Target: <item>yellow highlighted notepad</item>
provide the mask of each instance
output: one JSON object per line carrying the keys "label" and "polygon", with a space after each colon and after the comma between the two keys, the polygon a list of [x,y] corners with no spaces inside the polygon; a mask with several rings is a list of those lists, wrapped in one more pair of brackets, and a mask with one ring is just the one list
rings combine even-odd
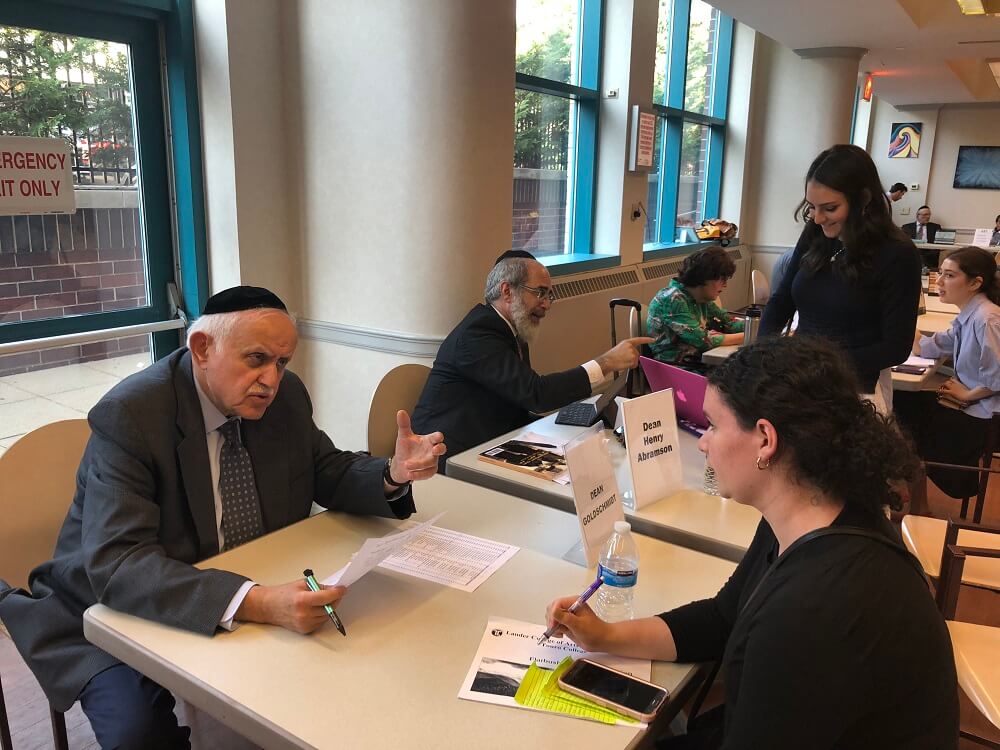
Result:
{"label": "yellow highlighted notepad", "polygon": [[567,657],[551,672],[532,662],[514,697],[515,702],[526,707],[588,719],[608,724],[626,723],[640,725],[638,721],[563,690],[558,683],[558,679],[573,663],[573,658]]}

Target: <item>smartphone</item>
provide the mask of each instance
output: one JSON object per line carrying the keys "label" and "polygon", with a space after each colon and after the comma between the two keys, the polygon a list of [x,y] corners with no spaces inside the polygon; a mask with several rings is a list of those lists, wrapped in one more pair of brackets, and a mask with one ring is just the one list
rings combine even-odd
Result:
{"label": "smartphone", "polygon": [[905,374],[921,375],[925,373],[927,369],[925,366],[915,365],[902,364],[891,367],[892,371]]}
{"label": "smartphone", "polygon": [[641,721],[648,722],[654,718],[657,712],[664,704],[669,694],[666,689],[593,661],[581,657],[559,679],[560,686],[567,691]]}

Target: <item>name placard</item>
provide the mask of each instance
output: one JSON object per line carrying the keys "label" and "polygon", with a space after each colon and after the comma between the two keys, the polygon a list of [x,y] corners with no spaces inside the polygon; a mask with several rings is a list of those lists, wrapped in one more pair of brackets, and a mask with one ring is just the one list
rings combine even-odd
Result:
{"label": "name placard", "polygon": [[615,521],[624,520],[624,512],[612,464],[606,448],[602,425],[598,424],[565,446],[565,452],[574,495],[574,500],[581,531],[582,544],[588,567],[595,567],[602,548],[614,530]]}
{"label": "name placard", "polygon": [[11,137],[0,137],[0,215],[71,213],[75,212],[75,197],[73,185],[69,142],[60,138]]}
{"label": "name placard", "polygon": [[623,402],[623,417],[627,451],[632,475],[636,509],[665,498],[683,488],[682,469],[673,389],[667,389]]}
{"label": "name placard", "polygon": [[971,244],[978,247],[985,248],[990,247],[990,243],[993,235],[994,229],[992,228],[977,228],[975,231],[973,240]]}

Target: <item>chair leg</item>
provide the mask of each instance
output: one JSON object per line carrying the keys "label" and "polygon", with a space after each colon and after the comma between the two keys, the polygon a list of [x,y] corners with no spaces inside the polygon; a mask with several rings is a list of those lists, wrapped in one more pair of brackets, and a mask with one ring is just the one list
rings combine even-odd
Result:
{"label": "chair leg", "polygon": [[64,714],[50,707],[50,715],[52,727],[54,745],[57,750],[69,750],[68,740]]}
{"label": "chair leg", "polygon": [[964,521],[967,517],[968,510],[970,498],[967,497],[962,499],[962,504],[961,509],[960,516]]}
{"label": "chair leg", "polygon": [[3,692],[2,683],[0,683],[0,750],[13,750],[13,746]]}

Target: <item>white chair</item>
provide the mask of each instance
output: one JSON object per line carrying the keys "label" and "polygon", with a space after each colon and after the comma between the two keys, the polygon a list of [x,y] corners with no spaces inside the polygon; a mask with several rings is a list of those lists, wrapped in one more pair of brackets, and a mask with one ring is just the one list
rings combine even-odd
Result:
{"label": "white chair", "polygon": [[752,304],[757,305],[764,305],[768,302],[771,292],[770,285],[767,279],[760,270],[754,269],[751,273]]}
{"label": "white chair", "polygon": [[[1000,549],[1000,536],[980,529],[978,525],[947,521],[923,516],[907,515],[902,519],[901,532],[905,545],[917,557],[929,577],[936,579],[940,578],[942,555],[947,544],[957,544],[967,547]],[[965,564],[961,583],[1000,592],[1000,559],[971,558]],[[949,530],[955,537],[948,541]]]}
{"label": "white chair", "polygon": [[376,456],[391,456],[394,451],[397,431],[396,422],[396,412],[401,409],[411,413],[417,402],[430,373],[430,368],[421,364],[403,364],[392,369],[383,377],[372,396],[367,427],[367,444],[369,453]]}
{"label": "white chair", "polygon": [[[50,423],[29,433],[17,441],[0,458],[0,510],[3,514],[3,523],[0,527],[0,570],[8,583],[15,587],[26,588],[30,571],[38,564],[52,556],[58,534],[74,495],[76,472],[91,432],[85,418]],[[67,750],[68,744],[64,715],[50,708],[54,742],[57,750]],[[0,685],[0,747],[7,750],[12,747],[7,718]]]}

